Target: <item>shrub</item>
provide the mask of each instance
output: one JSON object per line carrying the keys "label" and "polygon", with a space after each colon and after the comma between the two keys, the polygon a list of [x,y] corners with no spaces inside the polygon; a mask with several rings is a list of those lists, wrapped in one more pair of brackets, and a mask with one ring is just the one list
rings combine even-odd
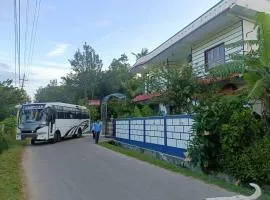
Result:
{"label": "shrub", "polygon": [[204,172],[223,172],[243,182],[247,182],[254,181],[258,183],[270,183],[270,137],[267,133],[267,128],[260,117],[254,113],[247,103],[247,99],[245,95],[227,97],[215,96],[200,102],[196,109],[194,129],[195,137],[189,149],[189,151],[193,164],[201,167]]}
{"label": "shrub", "polygon": [[139,106],[135,106],[134,111],[132,115],[134,117],[142,117],[142,114],[139,108],[137,107]]}
{"label": "shrub", "polygon": [[6,137],[7,139],[11,141],[15,139],[16,135],[16,118],[14,117],[9,117],[11,118],[6,118],[4,121],[0,122],[0,124],[4,126],[4,133],[3,133]]}
{"label": "shrub", "polygon": [[6,138],[1,132],[0,135],[0,154],[5,150],[8,148],[8,143]]}
{"label": "shrub", "polygon": [[252,110],[248,108],[242,108],[244,109],[240,112],[238,111],[234,111],[231,116],[228,122],[221,125],[220,136],[220,141],[222,145],[222,149],[221,150],[224,156],[228,157],[232,155],[233,154],[238,153],[244,150],[246,146],[247,147],[250,146],[256,142],[256,140],[261,138],[261,121],[260,119],[256,119],[254,114]]}
{"label": "shrub", "polygon": [[15,140],[16,134],[16,128],[15,130],[16,124],[16,119],[14,118],[8,118],[1,122],[0,123],[0,128],[1,126],[0,133],[0,153],[8,148],[8,144],[12,141]]}
{"label": "shrub", "polygon": [[223,124],[228,123],[231,115],[235,112],[240,111],[244,109],[243,105],[247,104],[246,95],[234,96],[226,97],[217,95],[210,98],[205,99],[201,100],[199,104],[195,109],[195,114],[194,116],[195,122],[193,126],[194,132],[196,133],[193,141],[189,150],[192,159],[192,163],[197,166],[199,165],[205,172],[216,170],[220,169],[219,159],[221,147],[220,139],[220,135],[221,129]]}
{"label": "shrub", "polygon": [[153,116],[154,114],[153,110],[152,109],[149,105],[144,105],[141,110],[142,116],[145,117]]}
{"label": "shrub", "polygon": [[270,184],[270,153],[269,155],[270,149],[270,137],[267,136],[262,139],[258,141],[252,146],[246,148],[241,152],[239,152],[223,159],[223,171],[226,173],[243,182],[254,182],[262,184]]}
{"label": "shrub", "polygon": [[90,117],[91,121],[95,121],[99,119],[99,111],[96,107],[92,106],[89,106],[88,110],[89,110]]}

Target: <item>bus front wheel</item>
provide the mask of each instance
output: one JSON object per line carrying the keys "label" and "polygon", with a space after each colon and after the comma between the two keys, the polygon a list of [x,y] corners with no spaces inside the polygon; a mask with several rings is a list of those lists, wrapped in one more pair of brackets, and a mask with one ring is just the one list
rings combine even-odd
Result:
{"label": "bus front wheel", "polygon": [[62,137],[61,139],[61,133],[59,132],[57,132],[57,142],[61,142]]}
{"label": "bus front wheel", "polygon": [[54,137],[52,139],[51,138],[49,142],[52,144],[56,143],[57,141],[57,133],[54,133]]}

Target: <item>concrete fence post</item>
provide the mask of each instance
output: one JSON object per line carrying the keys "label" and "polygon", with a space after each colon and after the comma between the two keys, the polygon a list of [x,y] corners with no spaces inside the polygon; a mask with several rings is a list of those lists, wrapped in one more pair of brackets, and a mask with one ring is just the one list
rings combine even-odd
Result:
{"label": "concrete fence post", "polygon": [[131,138],[131,134],[130,136],[131,128],[131,121],[132,120],[128,119],[128,123],[129,121],[128,125],[128,129],[129,141]]}
{"label": "concrete fence post", "polygon": [[167,146],[167,119],[165,115],[164,118],[164,145]]}
{"label": "concrete fence post", "polygon": [[146,128],[145,120],[144,118],[143,121],[143,140],[145,144],[146,142],[146,129],[145,126]]}

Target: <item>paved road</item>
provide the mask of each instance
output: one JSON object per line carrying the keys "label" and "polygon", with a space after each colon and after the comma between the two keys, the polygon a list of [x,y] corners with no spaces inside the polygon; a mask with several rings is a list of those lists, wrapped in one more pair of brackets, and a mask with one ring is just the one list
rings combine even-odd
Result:
{"label": "paved road", "polygon": [[44,145],[27,146],[24,157],[23,165],[25,169],[30,200],[128,200],[200,200],[206,197],[225,196],[234,195],[224,190],[178,174],[172,173],[151,165],[116,153],[96,145],[89,141],[89,136],[84,138],[69,140],[58,143],[52,145],[48,144]]}

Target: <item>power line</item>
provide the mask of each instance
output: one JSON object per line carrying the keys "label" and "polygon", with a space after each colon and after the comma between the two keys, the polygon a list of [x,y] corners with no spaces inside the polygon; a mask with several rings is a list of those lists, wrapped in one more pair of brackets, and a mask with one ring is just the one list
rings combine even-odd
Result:
{"label": "power line", "polygon": [[19,21],[18,26],[19,27],[18,32],[18,60],[19,74],[19,86],[20,84],[20,80],[21,82],[20,75],[20,9],[21,11],[20,4],[21,6],[20,1],[20,0],[19,1],[18,16]]}
{"label": "power line", "polygon": [[[37,29],[40,9],[41,0],[36,0],[35,7],[34,16],[32,24],[32,28],[31,33],[30,42],[28,45],[28,29],[29,17],[28,15],[30,6],[29,1],[30,0],[27,0],[25,20],[24,43],[24,54],[23,58],[24,60],[23,69],[21,69],[21,0],[15,0],[13,1],[14,11],[14,37],[15,39],[14,44],[14,48],[15,48],[14,52],[15,62],[14,60],[15,68],[15,85],[17,85],[17,67],[18,69],[18,83],[19,87],[23,88],[25,84],[26,79],[25,78],[30,75],[30,68],[29,66],[31,62],[32,64],[32,59],[34,51],[35,42]],[[21,80],[21,73],[23,70],[23,76]],[[21,83],[22,80],[22,85]]]}
{"label": "power line", "polygon": [[28,68],[27,73],[27,79],[29,79],[30,73],[30,69],[29,65],[32,63],[32,59],[34,51],[35,42],[37,29],[38,22],[40,9],[41,0],[36,0],[35,9],[34,17],[32,25],[31,35],[30,40],[30,46],[28,51],[29,51],[28,59],[27,70]]}
{"label": "power line", "polygon": [[40,10],[40,8],[41,0],[39,0],[37,11],[37,15],[36,20],[34,31],[33,42],[31,53],[30,59],[30,63],[32,63],[32,62],[34,51],[35,44],[36,40],[36,36],[38,25]]}
{"label": "power line", "polygon": [[34,15],[32,25],[30,39],[30,43],[28,53],[28,58],[27,56],[28,61],[27,62],[29,66],[30,60],[31,52],[30,54],[33,44],[33,39],[34,31],[36,20],[37,10],[38,4],[38,0],[34,1],[36,2],[35,5]]}
{"label": "power line", "polygon": [[15,67],[15,87],[17,84],[17,11],[16,0],[14,0],[13,5],[14,3],[13,7],[14,5],[14,40],[15,38],[14,45],[14,55],[15,59],[14,63]]}
{"label": "power line", "polygon": [[25,36],[24,41],[25,39],[24,50],[24,72],[25,74],[26,64],[26,53],[27,49],[28,33],[28,16],[29,4],[29,0],[27,0],[26,11],[25,10],[26,14],[26,18],[25,29]]}

